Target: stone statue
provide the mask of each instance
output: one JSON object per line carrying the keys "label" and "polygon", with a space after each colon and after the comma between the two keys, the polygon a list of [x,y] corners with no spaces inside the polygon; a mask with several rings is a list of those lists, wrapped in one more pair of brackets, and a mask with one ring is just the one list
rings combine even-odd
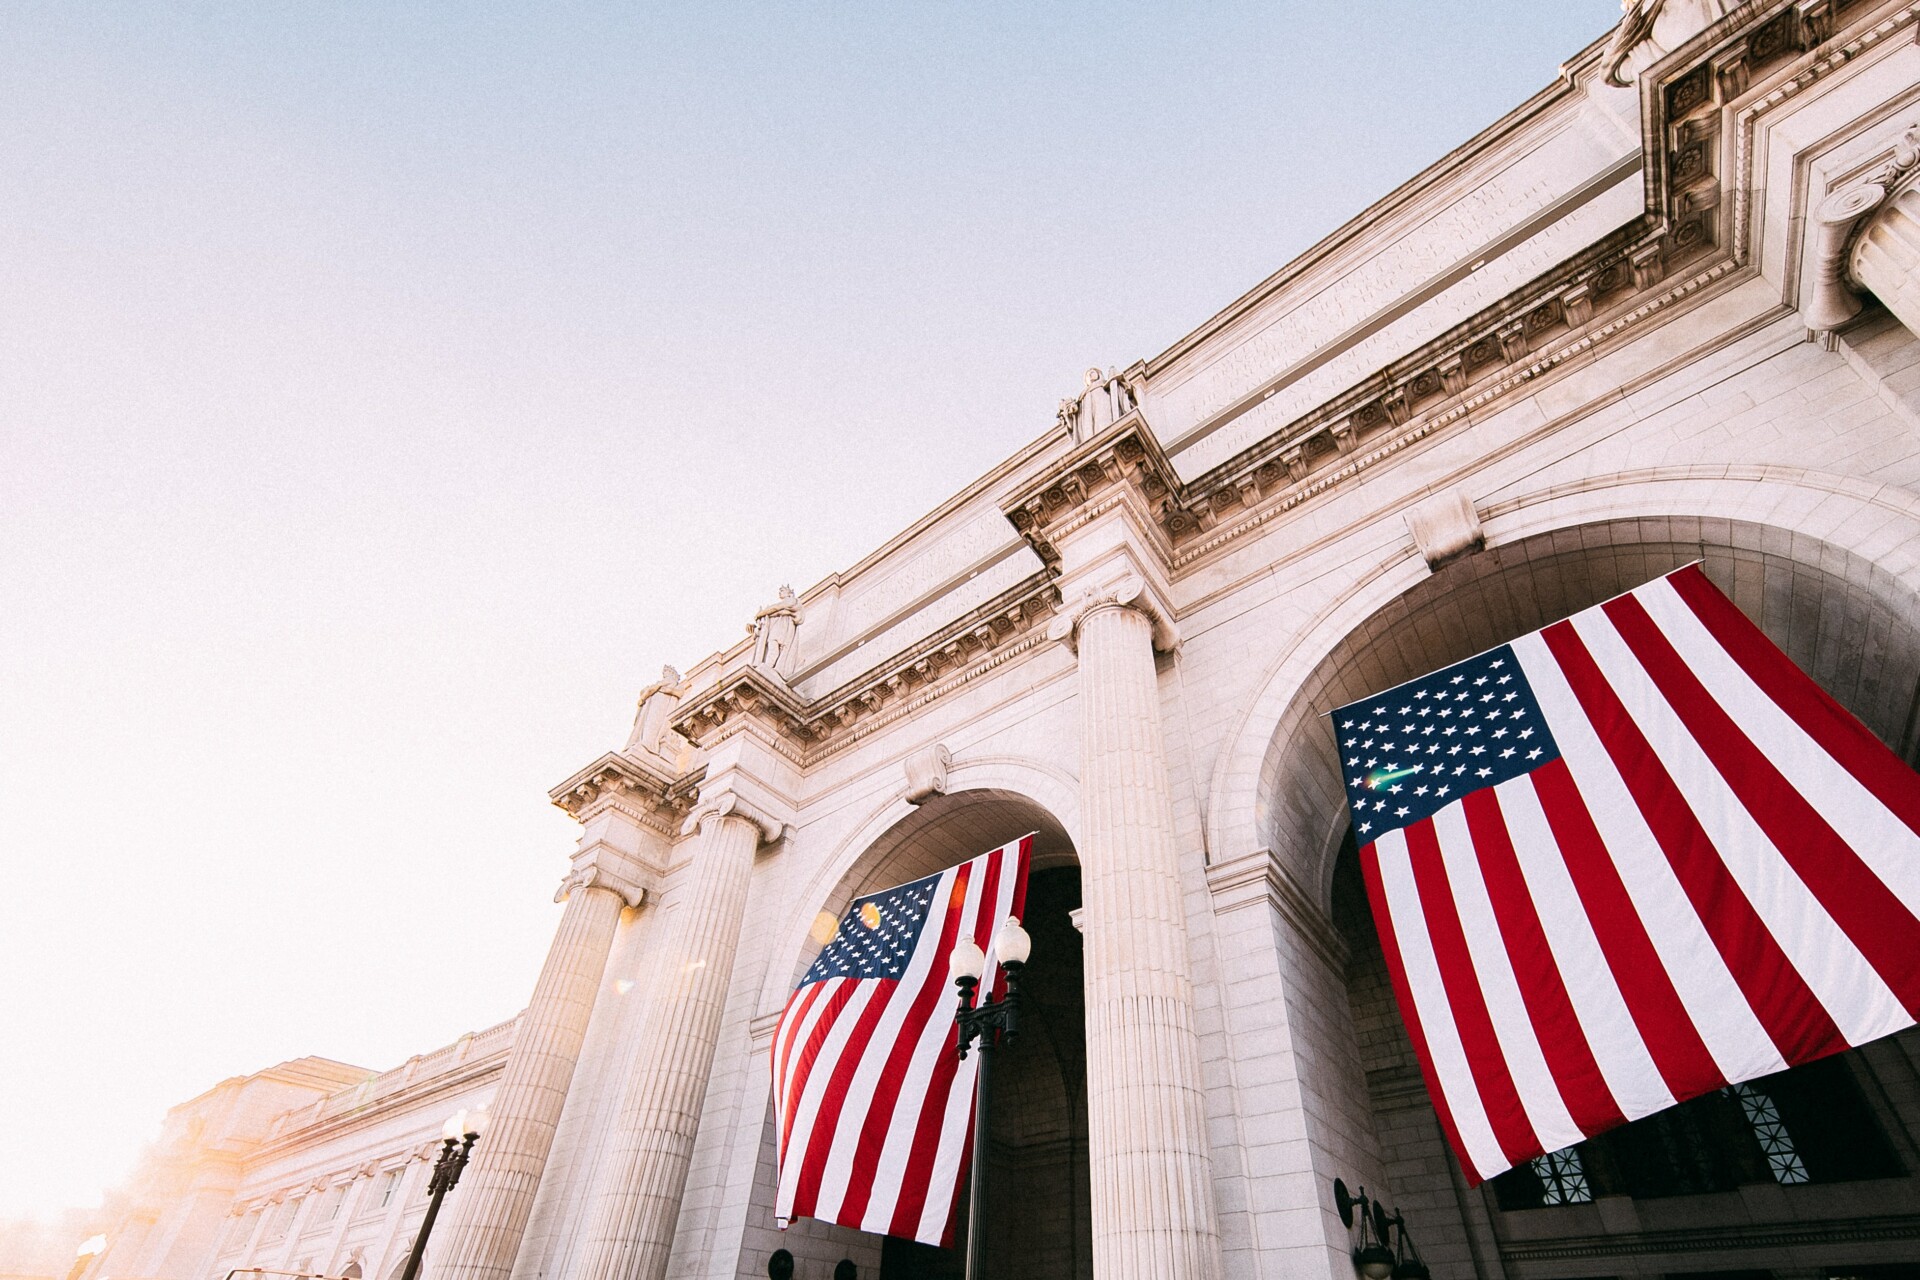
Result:
{"label": "stone statue", "polygon": [[660,680],[644,689],[639,696],[632,731],[624,749],[630,751],[638,749],[659,753],[668,722],[679,701],[679,689],[683,678],[673,666],[663,666]]}
{"label": "stone statue", "polygon": [[1083,392],[1075,399],[1062,400],[1057,418],[1059,422],[1073,430],[1076,441],[1083,442],[1093,438],[1133,409],[1134,403],[1130,392],[1115,370],[1109,369],[1104,375],[1098,367],[1090,367],[1085,371]]}
{"label": "stone statue", "polygon": [[1622,0],[1623,18],[1616,30],[1606,56],[1607,82],[1620,88],[1632,85],[1644,69],[1738,7],[1742,0]]}
{"label": "stone statue", "polygon": [[771,671],[784,680],[797,666],[796,632],[802,618],[796,595],[790,586],[782,585],[777,601],[757,612],[752,627],[754,642],[751,664]]}

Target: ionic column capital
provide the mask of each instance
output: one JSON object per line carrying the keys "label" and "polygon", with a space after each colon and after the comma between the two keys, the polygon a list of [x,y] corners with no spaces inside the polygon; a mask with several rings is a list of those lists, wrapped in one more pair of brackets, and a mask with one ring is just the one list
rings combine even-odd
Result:
{"label": "ionic column capital", "polygon": [[1164,653],[1177,653],[1181,639],[1171,606],[1139,573],[1128,573],[1116,581],[1101,588],[1086,588],[1052,620],[1048,632],[1049,638],[1067,645],[1077,656],[1079,652],[1079,632],[1084,620],[1101,610],[1111,608],[1131,609],[1145,616],[1152,625],[1152,642],[1155,649]]}
{"label": "ionic column capital", "polygon": [[555,903],[567,901],[576,891],[598,887],[615,893],[626,907],[636,909],[644,903],[652,886],[652,876],[631,866],[621,865],[610,859],[591,858],[582,862],[576,862],[562,879],[554,895]]}
{"label": "ionic column capital", "polygon": [[682,825],[681,835],[691,835],[703,829],[706,823],[731,817],[745,821],[755,827],[758,840],[765,843],[773,843],[783,838],[791,828],[784,814],[784,807],[746,798],[737,790],[730,789],[715,795],[703,795]]}
{"label": "ionic column capital", "polygon": [[1830,193],[1815,209],[1809,224],[1809,272],[1801,311],[1810,329],[1830,331],[1842,325],[1862,310],[1861,293],[1871,293],[1912,328],[1912,277],[1920,262],[1910,245],[1909,226],[1887,235],[1887,221],[1910,223],[1916,220],[1914,183],[1920,179],[1920,125],[1906,129],[1894,145],[1891,158],[1868,178]]}

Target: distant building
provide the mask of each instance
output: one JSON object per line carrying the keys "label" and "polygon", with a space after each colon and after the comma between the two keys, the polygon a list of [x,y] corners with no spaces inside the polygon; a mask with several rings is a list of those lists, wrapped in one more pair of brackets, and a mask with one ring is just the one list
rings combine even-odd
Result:
{"label": "distant building", "polygon": [[[814,927],[862,891],[907,880],[1036,830],[1032,1033],[1006,1056],[989,1160],[1000,1223],[993,1274],[1039,1280],[1347,1279],[1350,1241],[1329,1194],[1337,1176],[1399,1206],[1436,1277],[1909,1276],[1920,1263],[1920,1045],[1912,1034],[1688,1105],[1469,1189],[1441,1140],[1360,897],[1327,709],[1489,647],[1695,559],[1789,654],[1910,762],[1920,738],[1920,6],[1892,0],[1634,0],[1618,32],[1568,61],[1560,78],[1157,356],[1088,378],[1038,439],[859,563],[762,610],[752,636],[645,691],[631,737],[553,791],[583,826],[558,933],[513,1042],[493,1031],[458,1065],[359,1105],[333,1064],[306,1062],[223,1086],[176,1114],[182,1151],[206,1150],[215,1172],[167,1173],[91,1280],[210,1280],[241,1260],[389,1277],[437,1119],[464,1090],[492,1090],[494,1115],[429,1261],[431,1280],[699,1280],[760,1276],[779,1247],[813,1280],[850,1258],[865,1277],[957,1276],[955,1257],[811,1223],[776,1232],[768,1054],[776,1015],[819,943]],[[1096,166],[1115,200],[1159,180],[1153,154],[1115,153]],[[284,1119],[228,1155],[222,1118],[256,1098]],[[844,484],[792,518],[822,521],[868,482],[851,458]],[[661,482],[724,487],[726,477],[667,475]],[[1098,91],[1129,92],[1120,67]]]}
{"label": "distant building", "polygon": [[514,1035],[509,1021],[380,1074],[323,1058],[306,1057],[221,1083],[169,1112],[161,1134],[126,1186],[114,1192],[106,1248],[84,1273],[88,1280],[212,1280],[238,1267],[381,1280],[398,1274],[427,1205],[426,1182],[445,1119],[460,1110],[481,1107],[495,1090]]}

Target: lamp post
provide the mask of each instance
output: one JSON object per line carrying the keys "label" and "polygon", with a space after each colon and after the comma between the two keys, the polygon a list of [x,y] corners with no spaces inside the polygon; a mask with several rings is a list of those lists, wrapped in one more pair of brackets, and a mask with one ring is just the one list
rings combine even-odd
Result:
{"label": "lamp post", "polygon": [[471,1111],[462,1110],[448,1119],[443,1127],[443,1146],[434,1166],[429,1184],[432,1198],[409,1254],[401,1280],[416,1280],[427,1242],[440,1210],[445,1194],[456,1185],[487,1119],[484,1109]]}
{"label": "lamp post", "polygon": [[1031,949],[1031,940],[1016,917],[1009,917],[994,938],[995,957],[1007,978],[1007,993],[1003,1000],[982,999],[976,1008],[974,996],[985,968],[985,954],[971,939],[962,939],[950,954],[950,974],[958,990],[958,1056],[964,1060],[977,1039],[979,1056],[976,1090],[966,1266],[966,1280],[985,1280],[985,1172],[987,1157],[991,1071],[997,1041],[1010,1041],[1016,1033],[1020,1002],[1019,979]]}
{"label": "lamp post", "polygon": [[1351,1252],[1356,1274],[1364,1280],[1430,1280],[1430,1274],[1406,1231],[1404,1216],[1397,1210],[1389,1212],[1384,1203],[1368,1197],[1364,1189],[1350,1193],[1343,1180],[1336,1178],[1333,1185],[1335,1205],[1344,1224],[1350,1229],[1355,1225],[1356,1210],[1360,1228],[1359,1240]]}

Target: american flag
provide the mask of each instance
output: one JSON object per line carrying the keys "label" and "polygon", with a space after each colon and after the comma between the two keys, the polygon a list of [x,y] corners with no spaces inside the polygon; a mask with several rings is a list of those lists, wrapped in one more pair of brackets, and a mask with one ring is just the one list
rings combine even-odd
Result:
{"label": "american flag", "polygon": [[937,1245],[951,1244],[957,1197],[968,1156],[978,1058],[958,1059],[948,956],[961,936],[971,937],[989,956],[979,991],[993,992],[1001,977],[992,957],[991,939],[1005,917],[1023,914],[1031,834],[944,872],[854,901],[788,1001],[775,1030],[771,1053],[779,1164],[776,1222],[783,1229],[800,1216]]}
{"label": "american flag", "polygon": [[1912,1025],[1920,1007],[1920,786],[1909,768],[1766,639],[1694,565],[1478,656],[1335,711],[1333,718],[1361,861],[1392,984],[1441,1124],[1472,1181],[1717,1088],[1843,1050]]}

